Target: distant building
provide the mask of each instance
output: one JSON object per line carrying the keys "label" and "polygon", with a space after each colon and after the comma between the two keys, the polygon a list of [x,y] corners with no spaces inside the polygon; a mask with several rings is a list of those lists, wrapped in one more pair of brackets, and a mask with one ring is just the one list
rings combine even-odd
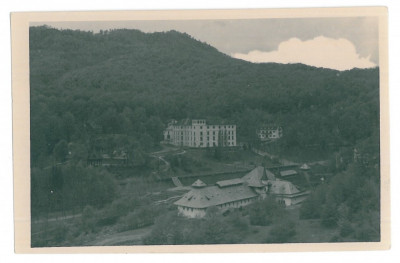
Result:
{"label": "distant building", "polygon": [[300,170],[306,171],[311,169],[310,166],[305,163],[300,167]]}
{"label": "distant building", "polygon": [[200,147],[200,148],[221,146],[226,147],[236,146],[236,125],[208,125],[205,120],[192,120],[191,122],[187,119],[184,120],[178,123],[175,119],[169,123],[168,126],[164,132],[164,141],[177,146]]}
{"label": "distant building", "polygon": [[278,201],[283,203],[288,206],[300,203],[306,198],[309,193],[308,191],[301,191],[290,182],[276,179],[271,172],[259,166],[241,178],[221,181],[211,186],[207,186],[203,181],[199,180],[192,184],[192,190],[187,193],[180,199],[174,203],[178,208],[178,212],[182,215],[190,218],[201,217],[205,216],[207,208],[216,207],[223,211],[232,208],[237,208],[248,205],[257,200],[263,199],[268,195],[275,197]]}
{"label": "distant building", "polygon": [[256,133],[259,139],[262,141],[277,139],[281,138],[283,135],[283,131],[282,127],[277,125],[271,124],[267,125],[264,125],[257,129]]}
{"label": "distant building", "polygon": [[114,151],[112,155],[107,154],[91,153],[88,158],[87,160],[87,164],[91,166],[128,166],[129,164],[129,159],[127,154],[124,150],[120,152]]}

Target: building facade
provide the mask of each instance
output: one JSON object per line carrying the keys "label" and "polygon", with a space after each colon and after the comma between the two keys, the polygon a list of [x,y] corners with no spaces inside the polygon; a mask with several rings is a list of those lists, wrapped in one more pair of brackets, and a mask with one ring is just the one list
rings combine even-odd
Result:
{"label": "building facade", "polygon": [[215,185],[208,186],[199,180],[194,183],[191,190],[180,199],[174,203],[178,208],[178,213],[189,218],[200,218],[205,216],[208,208],[215,207],[223,211],[232,208],[238,208],[249,204],[259,199],[259,195],[240,179],[234,179],[230,180],[218,181]]}
{"label": "building facade", "polygon": [[265,125],[257,129],[256,133],[258,138],[262,141],[277,139],[281,138],[283,135],[283,130],[281,126],[273,125]]}
{"label": "building facade", "polygon": [[299,204],[306,199],[310,192],[300,190],[290,182],[282,180],[276,179],[275,176],[271,177],[272,173],[261,166],[254,169],[243,177],[229,180],[219,181],[214,185],[208,186],[199,180],[192,184],[192,189],[180,199],[174,203],[178,208],[178,213],[188,218],[205,217],[208,208],[215,207],[222,211],[232,208],[239,208],[250,204],[257,200],[261,200],[269,196],[275,198],[278,202],[288,206]]}
{"label": "building facade", "polygon": [[206,123],[206,120],[200,119],[189,121],[190,120],[185,120],[178,122],[174,120],[169,123],[168,126],[164,132],[164,142],[171,144],[178,146],[197,147],[203,148],[208,147],[218,147],[216,146],[229,147],[236,146],[236,125],[210,125]]}

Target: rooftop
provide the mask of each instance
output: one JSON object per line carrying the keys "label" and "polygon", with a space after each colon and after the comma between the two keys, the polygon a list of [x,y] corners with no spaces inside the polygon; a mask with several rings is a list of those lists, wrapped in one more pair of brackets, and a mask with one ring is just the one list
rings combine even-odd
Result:
{"label": "rooftop", "polygon": [[207,186],[204,182],[199,179],[195,181],[192,185],[192,187],[200,188],[203,187]]}
{"label": "rooftop", "polygon": [[261,187],[265,185],[262,182],[263,179],[265,179],[264,173],[265,175],[264,169],[265,171],[264,167],[260,166],[258,166],[250,172],[244,176],[243,175],[242,180],[246,182],[249,185],[247,186],[256,187]]}
{"label": "rooftop", "polygon": [[236,179],[225,180],[216,182],[216,185],[220,187],[221,188],[227,187],[230,186],[238,185],[243,184],[243,180],[240,178],[234,178]]}
{"label": "rooftop", "polygon": [[190,192],[186,193],[183,197],[174,203],[176,205],[193,208],[206,208],[223,204],[236,201],[257,197],[259,195],[254,192],[251,188],[243,184],[239,184],[228,187],[221,188],[217,186],[210,186],[198,189],[199,188],[193,188]]}
{"label": "rooftop", "polygon": [[281,126],[276,124],[264,124],[260,126],[259,129],[276,129],[281,128]]}
{"label": "rooftop", "polygon": [[292,195],[300,193],[301,191],[295,186],[290,182],[281,180],[277,180],[273,181],[268,181],[269,188],[268,190],[271,194],[280,195]]}
{"label": "rooftop", "polygon": [[309,170],[310,168],[306,163],[304,164],[300,167],[300,169],[305,170]]}
{"label": "rooftop", "polygon": [[271,170],[265,169],[266,175],[269,181],[270,180],[275,180],[276,179],[275,174],[270,171]]}
{"label": "rooftop", "polygon": [[280,174],[282,177],[293,175],[295,175],[298,173],[294,170],[288,170],[284,171],[281,171]]}

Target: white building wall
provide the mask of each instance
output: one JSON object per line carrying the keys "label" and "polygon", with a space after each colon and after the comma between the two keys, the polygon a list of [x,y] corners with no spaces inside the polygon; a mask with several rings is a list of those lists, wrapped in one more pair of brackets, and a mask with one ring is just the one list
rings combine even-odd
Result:
{"label": "white building wall", "polygon": [[276,127],[260,128],[261,129],[257,130],[257,134],[260,139],[263,140],[268,138],[269,139],[278,139],[282,137],[283,136],[283,132],[282,127],[278,126],[280,127]]}
{"label": "white building wall", "polygon": [[[167,142],[177,146],[199,147],[203,148],[208,147],[225,146],[229,147],[232,146],[236,146],[236,125],[207,125],[205,120],[192,120],[192,125],[186,125],[184,126],[171,124],[164,132],[164,140]],[[168,141],[168,135],[170,138]]]}
{"label": "white building wall", "polygon": [[281,197],[276,197],[276,201],[284,203],[286,206],[290,206],[298,204],[304,201],[309,196],[305,195],[300,195],[302,196],[290,197],[285,197],[279,196]]}
{"label": "white building wall", "polygon": [[[178,206],[178,213],[183,216],[190,218],[201,218],[205,216],[206,214],[206,208],[202,209],[190,208],[188,207]],[[256,200],[258,199],[256,198],[249,198],[251,199],[247,199],[231,202],[230,202],[216,206],[222,211],[225,211],[231,208],[237,208],[245,206],[250,204]]]}
{"label": "white building wall", "polygon": [[178,206],[178,212],[179,214],[189,218],[200,218],[205,216],[206,214],[206,209],[201,209],[191,208],[180,206]]}

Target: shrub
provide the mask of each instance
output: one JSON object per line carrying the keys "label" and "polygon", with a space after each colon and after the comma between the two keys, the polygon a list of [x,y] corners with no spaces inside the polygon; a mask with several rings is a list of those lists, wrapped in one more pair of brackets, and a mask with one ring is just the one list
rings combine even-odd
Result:
{"label": "shrub", "polygon": [[289,241],[296,233],[296,226],[294,222],[292,221],[284,221],[274,226],[273,227],[269,232],[269,236],[266,240],[267,243],[285,243]]}
{"label": "shrub", "polygon": [[95,214],[95,210],[90,206],[86,206],[83,211],[81,218],[81,231],[85,233],[89,233],[94,232],[96,228],[97,218]]}
{"label": "shrub", "polygon": [[213,209],[209,209],[206,217],[199,219],[189,219],[178,216],[174,213],[170,212],[159,217],[156,221],[151,233],[143,239],[144,244],[160,244],[164,245],[169,244],[226,244],[237,243],[241,241],[248,231],[248,223],[246,219],[241,216],[239,212],[233,212],[225,217]]}
{"label": "shrub", "polygon": [[121,218],[118,222],[118,231],[125,231],[139,228],[154,224],[154,221],[155,213],[151,210],[147,208],[141,208],[139,209],[134,211]]}
{"label": "shrub", "polygon": [[349,223],[351,222],[347,222],[343,224],[340,228],[340,236],[342,237],[346,237],[350,235],[350,234],[354,232],[354,230],[351,224]]}
{"label": "shrub", "polygon": [[282,206],[277,203],[274,199],[268,198],[267,199],[260,201],[254,203],[248,206],[247,206],[245,210],[248,210],[251,225],[256,225],[267,226],[274,222],[277,219],[283,216],[284,212],[284,210]]}
{"label": "shrub", "polygon": [[322,218],[321,224],[326,227],[333,227],[337,226],[337,209],[335,204],[334,201],[330,200],[323,206],[321,217],[321,220]]}

